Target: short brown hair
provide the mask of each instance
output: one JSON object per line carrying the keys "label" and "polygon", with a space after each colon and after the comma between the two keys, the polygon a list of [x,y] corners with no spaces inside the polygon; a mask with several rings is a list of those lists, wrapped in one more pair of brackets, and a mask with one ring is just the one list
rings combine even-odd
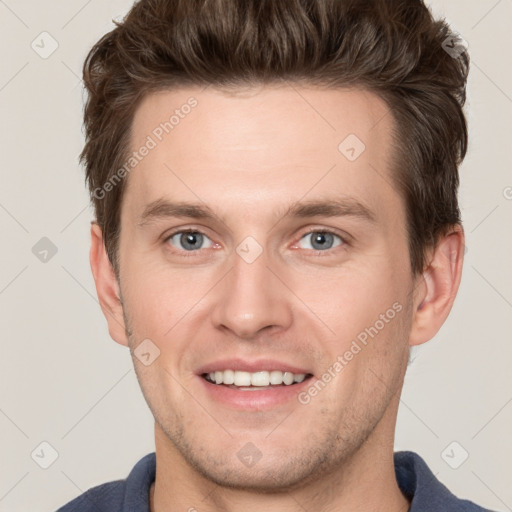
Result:
{"label": "short brown hair", "polygon": [[458,167],[467,150],[467,128],[463,109],[469,62],[467,52],[447,52],[448,48],[456,48],[460,41],[443,20],[435,20],[421,0],[141,0],[136,2],[124,20],[93,46],[85,62],[83,72],[88,97],[84,111],[86,143],[80,157],[86,168],[86,176],[98,223],[101,227],[108,256],[117,276],[119,271],[118,248],[124,179],[105,194],[97,194],[123,164],[129,151],[131,126],[135,110],[144,96],[153,91],[188,85],[213,85],[220,88],[269,84],[287,81],[330,87],[360,87],[375,93],[387,102],[397,127],[393,180],[405,203],[411,267],[414,274],[424,271],[426,249],[435,246],[439,237],[461,222],[457,196],[459,180]]}

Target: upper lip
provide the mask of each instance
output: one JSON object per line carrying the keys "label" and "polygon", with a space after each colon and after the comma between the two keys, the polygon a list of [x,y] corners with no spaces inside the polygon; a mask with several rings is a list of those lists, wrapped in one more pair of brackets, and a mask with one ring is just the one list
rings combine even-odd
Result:
{"label": "upper lip", "polygon": [[311,372],[304,368],[287,363],[282,361],[271,359],[246,360],[235,358],[230,359],[224,359],[206,364],[198,369],[197,373],[200,375],[206,374],[217,371],[229,370],[238,371],[243,371],[251,373],[262,371],[270,371],[274,370],[286,372],[290,372],[296,374],[309,374]]}

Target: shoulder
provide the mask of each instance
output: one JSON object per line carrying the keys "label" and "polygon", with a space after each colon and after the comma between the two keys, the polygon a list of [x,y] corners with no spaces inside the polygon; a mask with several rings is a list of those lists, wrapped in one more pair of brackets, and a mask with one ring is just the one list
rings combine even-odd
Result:
{"label": "shoulder", "polygon": [[149,489],[155,478],[156,459],[154,453],[150,453],[137,462],[126,479],[118,480],[106,483],[93,487],[62,507],[56,512],[114,512],[149,511]]}
{"label": "shoulder", "polygon": [[397,482],[403,494],[407,496],[411,501],[410,512],[420,512],[434,510],[437,512],[493,512],[479,506],[471,501],[459,498],[449,491],[435,476],[429,468],[426,463],[418,454],[408,451],[401,451],[394,454],[395,471]]}
{"label": "shoulder", "polygon": [[107,512],[118,512],[122,511],[122,505],[125,492],[125,488],[126,484],[124,480],[118,480],[93,487],[57,510],[57,512],[86,512],[90,511]]}

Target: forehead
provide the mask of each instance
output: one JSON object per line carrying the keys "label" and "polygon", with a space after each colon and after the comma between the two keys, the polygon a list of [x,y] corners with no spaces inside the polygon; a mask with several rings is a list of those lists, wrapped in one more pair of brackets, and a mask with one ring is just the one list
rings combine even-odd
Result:
{"label": "forehead", "polygon": [[234,200],[254,207],[254,214],[295,201],[302,197],[309,199],[339,194],[373,206],[378,215],[388,202],[399,199],[392,183],[390,166],[393,120],[384,101],[374,94],[364,90],[306,88],[291,84],[282,86],[268,86],[227,92],[214,89],[186,88],[149,94],[141,103],[134,116],[131,134],[131,151],[138,153],[145,146],[151,148],[137,162],[130,173],[124,201],[129,209],[140,214],[149,203],[163,197],[173,200],[201,201],[216,207],[228,206]]}

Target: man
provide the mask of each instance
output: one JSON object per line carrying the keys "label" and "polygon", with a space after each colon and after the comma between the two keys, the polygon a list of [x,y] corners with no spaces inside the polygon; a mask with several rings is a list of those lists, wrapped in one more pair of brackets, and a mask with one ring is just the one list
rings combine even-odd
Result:
{"label": "man", "polygon": [[465,242],[457,200],[458,166],[466,153],[467,129],[462,109],[469,61],[465,51],[444,51],[460,44],[444,22],[436,21],[421,1],[278,0],[143,0],[135,4],[123,22],[93,46],[84,67],[84,80],[89,94],[85,112],[86,143],[82,156],[96,216],[91,228],[91,264],[99,299],[113,340],[130,348],[139,383],[155,419],[156,452],[141,459],[127,479],[95,487],[60,510],[65,511],[296,511],[300,510],[483,511],[476,504],[456,498],[437,480],[421,458],[413,452],[392,453],[396,418],[410,348],[432,339],[448,316],[460,283]]}

